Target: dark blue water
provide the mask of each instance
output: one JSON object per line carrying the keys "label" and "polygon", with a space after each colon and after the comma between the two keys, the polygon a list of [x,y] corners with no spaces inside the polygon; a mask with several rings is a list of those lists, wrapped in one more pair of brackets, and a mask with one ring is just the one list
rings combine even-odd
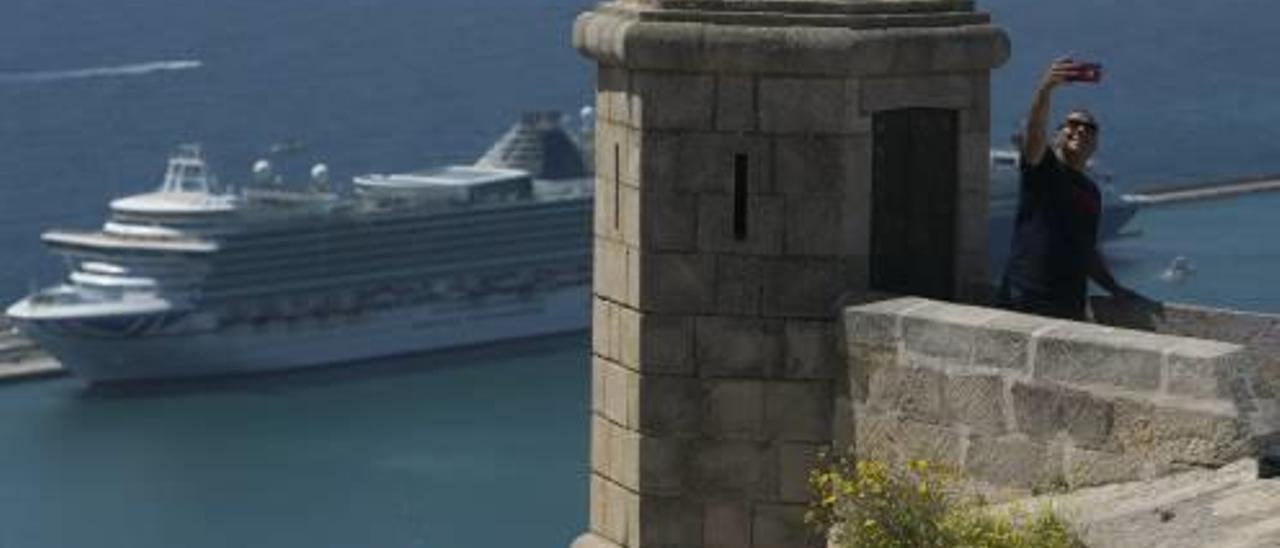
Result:
{"label": "dark blue water", "polygon": [[[0,547],[428,546],[434,547],[563,546],[586,525],[587,358],[584,336],[442,354],[352,371],[128,393],[87,393],[70,380],[2,387],[0,398]],[[276,161],[299,178],[313,161],[327,162],[337,179],[364,172],[405,169],[476,156],[525,109],[559,108],[570,112],[591,101],[591,67],[568,47],[572,17],[589,2],[574,0],[310,0],[306,2],[121,0],[7,0],[0,10],[0,302],[60,278],[59,265],[39,249],[38,232],[49,225],[98,225],[110,198],[155,187],[168,151],[178,142],[202,141],[225,180],[239,180],[272,143],[299,141],[304,149]],[[1069,2],[983,1],[1014,41],[1014,56],[993,78],[993,141],[1001,144],[1023,114],[1036,77],[1050,58],[1067,53],[1104,62],[1104,85],[1065,90],[1056,106],[1089,105],[1104,122],[1101,156],[1123,186],[1280,171],[1280,61],[1275,56],[1280,5],[1273,0],[1076,0]],[[1147,210],[1133,223],[1143,234],[1108,249],[1121,279],[1155,297],[1280,312],[1280,253],[1272,235],[1280,232],[1280,195]],[[1177,255],[1189,257],[1197,272],[1181,284],[1163,282],[1158,273]]]}

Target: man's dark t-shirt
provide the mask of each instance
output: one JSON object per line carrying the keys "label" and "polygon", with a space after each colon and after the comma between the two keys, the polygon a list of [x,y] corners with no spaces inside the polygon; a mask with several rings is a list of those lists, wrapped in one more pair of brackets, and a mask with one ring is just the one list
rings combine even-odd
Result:
{"label": "man's dark t-shirt", "polygon": [[1052,150],[1047,150],[1038,165],[1029,166],[1022,162],[1021,191],[1013,235],[1012,248],[998,296],[998,304],[1011,309],[1049,316],[1083,320],[1086,300],[1088,275],[1094,257],[1101,206],[1101,197],[1096,185],[1084,174],[1063,164]]}

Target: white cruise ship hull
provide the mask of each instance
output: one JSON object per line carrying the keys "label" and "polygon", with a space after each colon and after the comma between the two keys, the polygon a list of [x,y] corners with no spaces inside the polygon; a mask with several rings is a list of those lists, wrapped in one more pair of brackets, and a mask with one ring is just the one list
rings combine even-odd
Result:
{"label": "white cruise ship hull", "polygon": [[70,371],[92,383],[262,373],[331,365],[413,353],[580,330],[589,327],[590,294],[587,286],[571,286],[534,296],[507,295],[418,306],[397,307],[353,317],[314,318],[165,335],[118,337],[78,336],[56,326],[56,321],[21,321],[23,331],[61,361]]}

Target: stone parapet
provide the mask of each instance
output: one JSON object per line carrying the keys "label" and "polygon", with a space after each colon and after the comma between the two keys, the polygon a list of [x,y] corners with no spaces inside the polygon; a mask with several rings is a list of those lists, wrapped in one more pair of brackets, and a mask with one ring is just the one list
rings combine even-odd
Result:
{"label": "stone parapet", "polygon": [[898,298],[847,308],[843,316],[848,370],[847,398],[856,450],[862,456],[892,459],[927,458],[958,467],[982,482],[1025,490],[1051,486],[1077,486],[1153,477],[1189,467],[1216,467],[1263,450],[1280,429],[1275,396],[1257,354],[1239,344],[1130,330],[912,298]]}

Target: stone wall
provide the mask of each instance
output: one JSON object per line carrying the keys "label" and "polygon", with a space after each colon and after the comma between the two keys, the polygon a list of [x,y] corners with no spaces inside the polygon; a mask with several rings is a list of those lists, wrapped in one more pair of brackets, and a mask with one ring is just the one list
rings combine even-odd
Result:
{"label": "stone wall", "polygon": [[848,420],[838,427],[860,456],[885,459],[928,459],[962,470],[981,482],[1022,490],[1079,486],[1154,477],[1190,467],[1215,467],[1257,452],[1277,429],[1275,397],[1264,380],[1266,367],[1247,347],[1231,343],[1130,330],[912,298],[900,298],[847,308],[844,315],[849,382],[841,406]]}

